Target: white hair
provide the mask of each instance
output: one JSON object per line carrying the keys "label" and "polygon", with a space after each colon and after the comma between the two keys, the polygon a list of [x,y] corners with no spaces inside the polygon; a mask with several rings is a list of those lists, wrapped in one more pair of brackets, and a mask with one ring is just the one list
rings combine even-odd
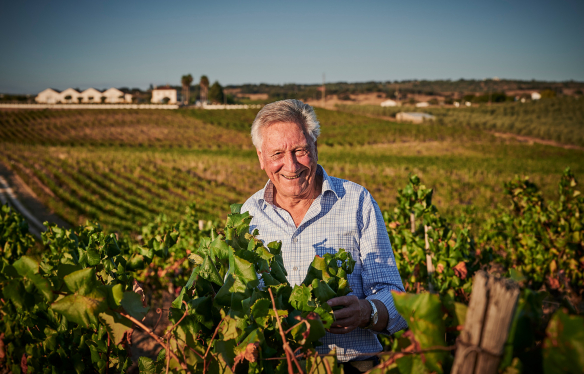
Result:
{"label": "white hair", "polygon": [[251,127],[251,135],[253,144],[257,149],[261,149],[262,143],[262,129],[276,123],[294,123],[302,127],[306,135],[315,142],[320,134],[320,125],[313,108],[309,105],[294,99],[287,99],[268,104],[259,111]]}

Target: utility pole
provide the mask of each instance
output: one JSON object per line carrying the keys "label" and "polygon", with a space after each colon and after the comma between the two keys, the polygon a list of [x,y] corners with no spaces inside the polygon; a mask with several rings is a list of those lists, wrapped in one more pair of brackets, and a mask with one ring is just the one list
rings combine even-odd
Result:
{"label": "utility pole", "polygon": [[325,107],[326,99],[326,95],[325,78],[325,73],[323,73],[323,78],[322,95],[322,104],[323,108]]}

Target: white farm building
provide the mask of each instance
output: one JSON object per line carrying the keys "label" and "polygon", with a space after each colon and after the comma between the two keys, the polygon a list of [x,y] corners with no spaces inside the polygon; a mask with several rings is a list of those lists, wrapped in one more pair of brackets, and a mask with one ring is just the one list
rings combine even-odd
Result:
{"label": "white farm building", "polygon": [[178,99],[177,94],[177,90],[168,86],[163,87],[157,87],[152,90],[152,94],[151,103],[159,103],[176,104]]}
{"label": "white farm building", "polygon": [[383,101],[380,105],[383,107],[392,107],[399,106],[399,103],[396,101],[391,99],[387,99],[389,100]]}
{"label": "white farm building", "polygon": [[65,103],[63,104],[92,103],[132,103],[132,94],[127,94],[115,88],[111,88],[104,91],[103,92],[93,88],[87,89],[81,92],[72,88],[68,88],[63,91],[59,91],[51,88],[47,88],[38,94],[35,99],[36,103],[52,104]]}
{"label": "white farm building", "polygon": [[432,121],[435,119],[435,116],[426,113],[412,112],[400,112],[396,114],[396,120],[399,122],[410,122],[416,124],[425,123],[423,122]]}

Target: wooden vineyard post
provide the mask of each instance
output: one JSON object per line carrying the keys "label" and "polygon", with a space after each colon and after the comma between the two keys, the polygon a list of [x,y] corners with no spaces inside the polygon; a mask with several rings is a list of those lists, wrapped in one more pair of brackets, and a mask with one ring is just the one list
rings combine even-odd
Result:
{"label": "wooden vineyard post", "polygon": [[413,212],[412,211],[410,215],[411,229],[411,233],[415,233],[416,229],[415,222],[415,213]]}
{"label": "wooden vineyard post", "polygon": [[516,283],[507,279],[490,276],[483,271],[479,271],[475,276],[469,305],[463,330],[460,335],[453,365],[452,374],[493,374],[497,372],[504,346],[513,316],[520,290]]}
{"label": "wooden vineyard post", "polygon": [[425,243],[426,260],[427,264],[428,280],[428,289],[430,293],[435,293],[434,287],[432,283],[432,279],[435,271],[430,250],[428,234],[429,227],[426,225],[424,225]]}

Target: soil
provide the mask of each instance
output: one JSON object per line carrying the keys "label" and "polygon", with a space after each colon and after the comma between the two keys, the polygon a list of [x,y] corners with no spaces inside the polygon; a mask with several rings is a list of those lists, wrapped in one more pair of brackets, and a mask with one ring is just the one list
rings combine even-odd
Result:
{"label": "soil", "polygon": [[[143,322],[146,327],[155,327],[153,333],[159,336],[163,336],[169,323],[168,314],[172,301],[174,300],[173,293],[165,290],[162,294],[162,299],[154,299],[150,297],[147,301],[150,308]],[[131,342],[132,340],[131,350],[133,363],[128,369],[128,373],[138,373],[138,359],[141,357],[148,357],[155,360],[159,352],[163,347],[153,339],[150,335],[139,328],[135,328],[132,334]]]}

